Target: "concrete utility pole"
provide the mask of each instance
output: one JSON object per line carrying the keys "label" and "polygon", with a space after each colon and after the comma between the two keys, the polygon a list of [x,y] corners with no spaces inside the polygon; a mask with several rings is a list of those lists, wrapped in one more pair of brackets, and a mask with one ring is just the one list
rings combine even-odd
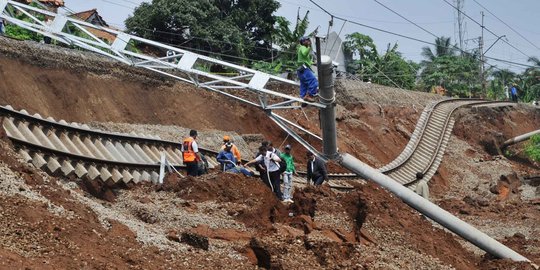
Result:
{"label": "concrete utility pole", "polygon": [[[407,204],[429,218],[494,256],[501,258],[507,258],[517,261],[530,261],[523,256],[490,237],[431,202],[423,198],[408,188],[400,184],[381,172],[365,164],[361,161],[346,153],[340,154],[337,150],[336,125],[335,116],[335,93],[333,85],[333,71],[331,58],[327,56],[320,56],[318,64],[319,68],[320,100],[326,107],[320,109],[320,114],[323,143],[323,149],[324,155],[327,159],[337,161],[344,167],[364,178],[374,182],[393,193]],[[319,44],[317,53],[320,54],[320,43],[316,42]]]}
{"label": "concrete utility pole", "polygon": [[465,31],[466,33],[464,18],[462,11],[464,8],[464,1],[466,0],[454,0],[456,7],[457,7],[456,16],[455,28],[457,28],[457,39],[459,42],[459,47],[462,52],[465,50],[464,45]]}
{"label": "concrete utility pole", "polygon": [[317,63],[319,82],[319,95],[320,103],[326,105],[325,108],[320,108],[320,115],[323,143],[323,154],[330,159],[334,159],[338,156],[337,149],[337,137],[335,117],[335,96],[333,76],[333,66],[331,57],[325,55],[321,56],[320,38],[316,36]]}
{"label": "concrete utility pole", "polygon": [[482,92],[483,98],[487,97],[487,93],[485,75],[485,60],[483,48],[484,48],[484,13],[482,10],[481,14],[482,18],[481,23],[482,21],[481,28],[481,37],[479,38],[479,42],[480,64],[480,74],[481,80]]}

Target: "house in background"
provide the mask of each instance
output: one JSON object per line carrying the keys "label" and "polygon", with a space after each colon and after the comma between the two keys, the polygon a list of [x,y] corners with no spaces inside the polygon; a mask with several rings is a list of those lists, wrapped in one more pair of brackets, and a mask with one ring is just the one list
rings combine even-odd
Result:
{"label": "house in background", "polygon": [[[110,26],[98,13],[97,9],[93,9],[76,13],[69,15],[69,17],[76,19],[81,20],[94,25],[99,26],[115,29],[115,28]],[[109,43],[111,43],[115,40],[116,36],[107,32],[92,28],[86,28],[88,31],[97,37]]]}

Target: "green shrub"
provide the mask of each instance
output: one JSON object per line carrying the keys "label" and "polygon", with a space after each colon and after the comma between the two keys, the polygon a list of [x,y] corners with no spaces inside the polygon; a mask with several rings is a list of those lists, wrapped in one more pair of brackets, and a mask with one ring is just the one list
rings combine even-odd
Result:
{"label": "green shrub", "polygon": [[525,150],[525,154],[531,159],[535,161],[540,162],[540,135],[534,135],[527,144]]}

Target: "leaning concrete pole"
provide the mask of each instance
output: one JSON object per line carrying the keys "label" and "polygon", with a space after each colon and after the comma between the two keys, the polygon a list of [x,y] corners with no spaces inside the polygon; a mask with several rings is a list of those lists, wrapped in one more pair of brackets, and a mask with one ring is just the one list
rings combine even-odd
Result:
{"label": "leaning concrete pole", "polygon": [[501,146],[502,150],[503,149],[511,145],[527,140],[531,138],[532,136],[540,134],[540,129],[515,137],[510,139],[504,142]]}
{"label": "leaning concrete pole", "polygon": [[448,212],[429,201],[375,169],[365,164],[349,154],[342,154],[338,161],[345,167],[366,179],[371,180],[393,193],[410,206],[426,216],[480,248],[488,253],[500,258],[511,259],[515,261],[529,261],[528,259],[492,238]]}
{"label": "leaning concrete pole", "polygon": [[337,138],[335,116],[335,94],[333,80],[333,70],[332,61],[329,56],[323,55],[321,58],[319,74],[319,101],[327,107],[320,109],[321,126],[323,142],[323,152],[326,157],[333,159],[337,157]]}
{"label": "leaning concrete pole", "polygon": [[333,85],[332,68],[332,64],[329,56],[321,56],[320,68],[321,68],[319,80],[320,86],[320,98],[321,102],[327,104],[326,108],[320,110],[320,114],[323,139],[323,149],[325,156],[329,159],[337,160],[341,165],[363,177],[376,183],[393,193],[410,206],[431,219],[487,252],[499,258],[507,258],[516,261],[529,261],[528,259],[509,248],[434,204],[375,169],[362,162],[349,154],[340,154],[337,152],[335,115],[335,94]]}

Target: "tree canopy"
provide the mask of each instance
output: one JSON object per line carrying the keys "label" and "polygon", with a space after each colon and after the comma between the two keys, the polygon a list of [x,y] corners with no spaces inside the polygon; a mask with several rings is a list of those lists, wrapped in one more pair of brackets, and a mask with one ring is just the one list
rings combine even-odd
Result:
{"label": "tree canopy", "polygon": [[451,39],[447,37],[440,37],[435,39],[435,46],[433,49],[429,47],[423,47],[421,55],[426,59],[421,62],[422,68],[418,88],[422,90],[434,92],[435,88],[439,87],[444,89],[448,96],[466,97],[479,96],[481,93],[481,84],[479,52],[476,49],[471,52],[465,52],[457,53],[457,47],[451,43]]}
{"label": "tree canopy", "polygon": [[416,82],[416,77],[419,67],[419,65],[411,61],[406,61],[398,51],[398,46],[396,43],[391,47],[389,43],[385,54],[379,55],[375,44],[371,37],[358,33],[348,34],[344,44],[345,52],[350,60],[346,70],[351,73],[355,74],[365,81],[370,81],[374,83],[408,89],[413,89]]}
{"label": "tree canopy", "polygon": [[153,0],[152,3],[142,3],[125,22],[127,32],[150,39],[195,50],[200,53],[213,54],[225,59],[232,58],[238,62],[238,58],[246,58],[258,60],[268,58],[271,53],[271,36],[276,18],[273,13],[279,8],[280,4],[274,0],[202,0],[198,1],[182,0]]}

